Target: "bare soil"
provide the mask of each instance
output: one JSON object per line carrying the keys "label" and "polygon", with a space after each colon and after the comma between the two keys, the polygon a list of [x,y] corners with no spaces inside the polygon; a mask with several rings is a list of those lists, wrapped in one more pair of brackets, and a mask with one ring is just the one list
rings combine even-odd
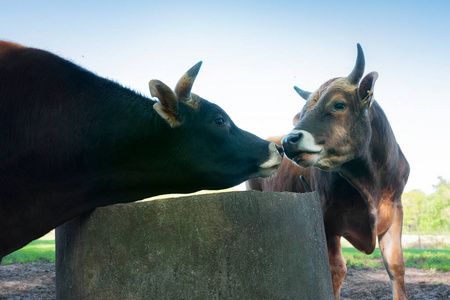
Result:
{"label": "bare soil", "polygon": [[[54,263],[31,263],[25,264],[16,263],[7,265],[0,265],[0,299],[55,299],[55,267]],[[357,269],[349,268],[341,292],[341,299],[345,300],[350,299],[392,299],[391,287],[388,276],[384,269],[369,268],[363,269]],[[437,299],[450,299],[450,272],[431,271],[427,270],[411,268],[407,268],[406,275],[406,286],[409,299],[418,299],[422,300]]]}
{"label": "bare soil", "polygon": [[15,300],[28,299],[55,299],[55,263],[29,263],[25,264],[17,263],[12,264],[4,265],[0,265],[0,299],[11,299]]}
{"label": "bare soil", "polygon": [[[385,269],[372,268],[358,269],[349,268],[341,290],[341,299],[345,300],[350,299],[373,299],[384,300],[392,299],[392,290],[390,281]],[[420,300],[443,299],[450,300],[450,272],[446,272],[411,268],[406,268],[406,275],[405,279],[407,294],[410,300],[415,299]]]}

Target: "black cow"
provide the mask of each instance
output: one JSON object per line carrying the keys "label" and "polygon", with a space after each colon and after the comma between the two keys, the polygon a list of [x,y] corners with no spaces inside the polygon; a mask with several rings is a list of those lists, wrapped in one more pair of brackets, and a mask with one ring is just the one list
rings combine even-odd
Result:
{"label": "black cow", "polygon": [[175,192],[191,192],[203,189],[218,189],[230,187],[256,176],[268,176],[274,173],[283,158],[281,148],[238,128],[221,108],[190,92],[201,64],[194,65],[179,81],[174,92],[162,82],[155,80],[149,82],[151,94],[160,100],[149,99],[48,52],[0,41],[0,258],[76,216],[98,207],[121,202],[129,202],[164,193]]}

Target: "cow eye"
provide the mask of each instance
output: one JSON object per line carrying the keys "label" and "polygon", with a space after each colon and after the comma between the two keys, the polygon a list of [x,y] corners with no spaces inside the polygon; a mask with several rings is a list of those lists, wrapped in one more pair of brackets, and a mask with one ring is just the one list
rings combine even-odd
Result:
{"label": "cow eye", "polygon": [[341,102],[336,102],[338,103],[335,103],[333,107],[333,111],[341,111],[345,109],[346,108],[346,104]]}
{"label": "cow eye", "polygon": [[221,126],[223,126],[225,123],[225,119],[222,117],[216,117],[214,121],[216,125]]}

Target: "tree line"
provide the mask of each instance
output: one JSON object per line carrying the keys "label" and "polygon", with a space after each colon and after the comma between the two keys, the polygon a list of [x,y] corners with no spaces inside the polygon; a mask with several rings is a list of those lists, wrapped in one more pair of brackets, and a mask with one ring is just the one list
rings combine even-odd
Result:
{"label": "tree line", "polygon": [[419,190],[415,190],[403,194],[402,199],[404,215],[403,218],[403,233],[417,234],[450,235],[450,182],[438,176],[439,183],[434,186],[435,191],[428,195]]}

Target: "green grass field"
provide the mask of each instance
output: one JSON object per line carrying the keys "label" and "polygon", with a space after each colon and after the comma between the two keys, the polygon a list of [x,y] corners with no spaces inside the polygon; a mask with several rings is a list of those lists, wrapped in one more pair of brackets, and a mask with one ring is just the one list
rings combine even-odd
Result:
{"label": "green grass field", "polygon": [[24,247],[4,257],[0,264],[8,264],[16,262],[25,263],[29,262],[44,261],[48,261],[55,262],[55,236],[54,229],[47,234],[40,238],[30,243]]}
{"label": "green grass field", "polygon": [[[450,250],[422,249],[403,249],[403,253],[406,267],[410,267],[435,270],[450,271]],[[347,262],[347,266],[351,266],[357,268],[371,267],[384,268],[381,253],[378,248],[370,255],[366,255],[353,248],[348,247],[343,249],[343,254]]]}
{"label": "green grass field", "polygon": [[[54,234],[50,233],[40,239],[34,241],[23,248],[7,256],[2,260],[2,264],[7,264],[17,262],[25,263],[39,261],[55,261],[55,251]],[[450,250],[420,249],[404,249],[404,257],[406,266],[411,267],[446,271],[450,271]],[[347,262],[347,267],[361,268],[368,267],[383,268],[383,264],[380,251],[378,247],[372,255],[366,255],[361,253],[355,249],[350,247],[343,247],[343,254]]]}
{"label": "green grass field", "polygon": [[17,262],[25,263],[29,262],[42,261],[48,261],[55,262],[55,245],[54,240],[35,240],[26,246],[10,254],[3,258],[2,264],[7,264]]}

